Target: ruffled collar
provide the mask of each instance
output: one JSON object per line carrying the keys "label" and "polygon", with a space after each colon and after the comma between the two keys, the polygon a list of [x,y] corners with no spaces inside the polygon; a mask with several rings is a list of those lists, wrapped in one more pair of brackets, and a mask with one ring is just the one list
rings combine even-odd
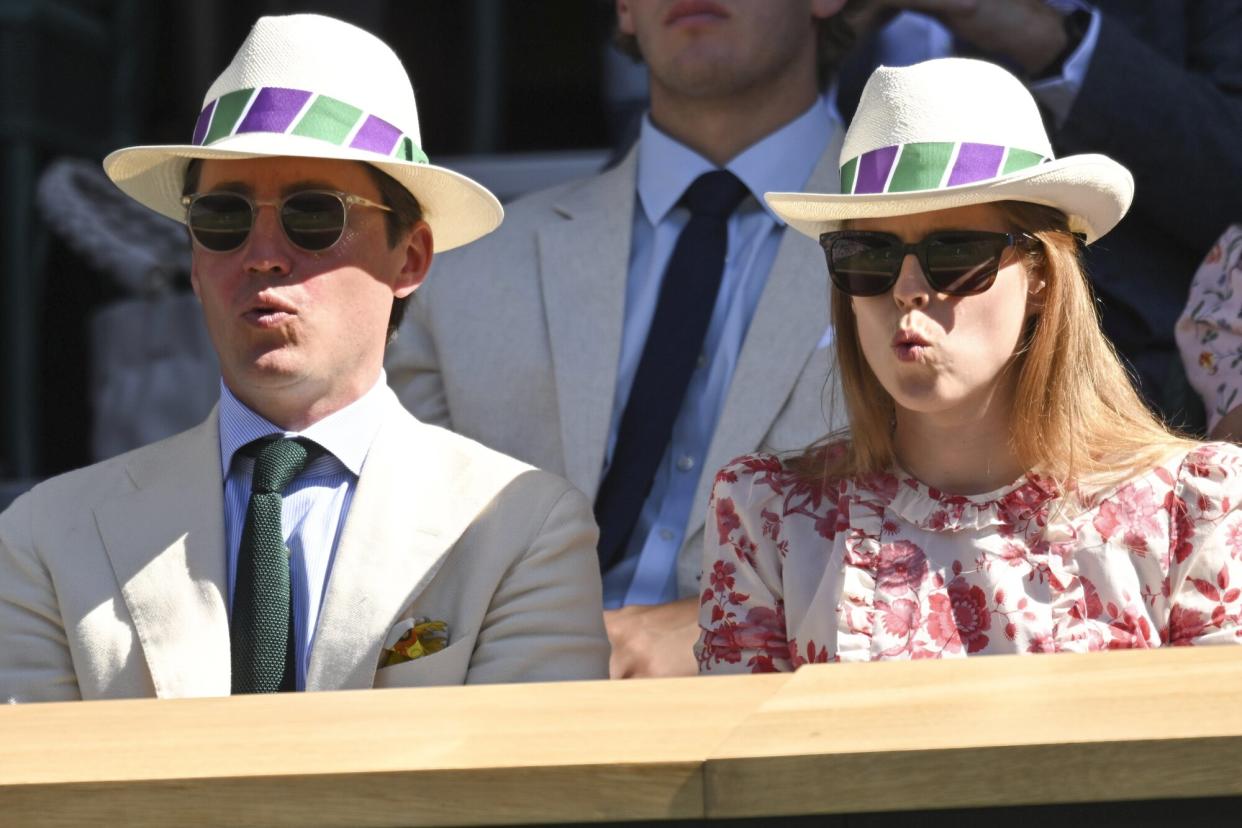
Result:
{"label": "ruffled collar", "polygon": [[858,481],[859,492],[873,496],[885,510],[913,526],[930,531],[947,531],[978,530],[996,526],[1010,526],[1030,520],[1060,494],[1053,482],[1034,473],[1027,473],[1013,483],[990,492],[973,495],[950,494],[926,485],[901,469],[895,468],[891,473],[875,475]]}

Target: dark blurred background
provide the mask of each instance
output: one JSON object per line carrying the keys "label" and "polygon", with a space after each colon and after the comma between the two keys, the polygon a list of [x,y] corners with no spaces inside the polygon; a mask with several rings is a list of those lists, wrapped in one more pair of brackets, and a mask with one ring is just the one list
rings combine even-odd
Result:
{"label": "dark blurred background", "polygon": [[[0,0],[0,182],[5,198],[0,231],[3,283],[0,360],[0,486],[20,491],[29,481],[92,461],[92,359],[100,349],[99,331],[92,334],[92,320],[101,309],[134,298],[134,290],[74,240],[95,232],[92,214],[115,209],[79,181],[85,199],[71,211],[64,198],[37,199],[42,177],[61,158],[89,159],[89,170],[112,149],[131,144],[188,143],[205,92],[260,15],[311,11],[334,15],[378,34],[400,54],[415,83],[424,148],[432,160],[475,176],[504,199],[578,175],[589,174],[626,143],[645,99],[642,71],[610,47],[614,16],[612,0],[291,0],[168,2],[149,0]],[[159,291],[183,294],[188,288],[178,260]]]}

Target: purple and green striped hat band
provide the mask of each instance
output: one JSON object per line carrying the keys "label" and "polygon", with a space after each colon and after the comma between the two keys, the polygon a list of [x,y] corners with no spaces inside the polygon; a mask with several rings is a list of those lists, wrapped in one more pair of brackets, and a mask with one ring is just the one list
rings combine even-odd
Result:
{"label": "purple and green striped hat band", "polygon": [[413,139],[391,123],[341,100],[309,91],[278,87],[261,87],[236,90],[208,103],[199,115],[191,142],[197,146],[208,146],[224,138],[247,133],[268,133],[296,135],[321,140],[334,145],[370,152],[389,159],[425,164],[430,160]]}
{"label": "purple and green striped hat band", "polygon": [[989,180],[1048,162],[1050,158],[1035,152],[1014,147],[968,142],[919,142],[878,148],[851,159],[841,167],[841,194],[879,194],[934,190]]}

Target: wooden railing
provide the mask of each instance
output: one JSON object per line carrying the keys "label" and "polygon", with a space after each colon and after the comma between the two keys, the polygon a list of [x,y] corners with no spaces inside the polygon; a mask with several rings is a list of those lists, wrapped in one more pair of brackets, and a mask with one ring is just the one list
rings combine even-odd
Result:
{"label": "wooden railing", "polygon": [[373,826],[536,823],[888,811],[1242,795],[1242,646],[1196,649],[1053,656],[992,656],[961,660],[813,666],[784,675],[388,690],[253,697],[16,705],[0,708],[0,825],[316,825]]}

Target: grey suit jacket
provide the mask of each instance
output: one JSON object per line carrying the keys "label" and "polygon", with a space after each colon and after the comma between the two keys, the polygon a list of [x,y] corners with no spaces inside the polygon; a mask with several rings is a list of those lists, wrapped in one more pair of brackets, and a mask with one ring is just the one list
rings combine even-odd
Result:
{"label": "grey suit jacket", "polygon": [[[307,690],[607,677],[609,651],[600,616],[600,583],[594,551],[596,532],[587,500],[564,481],[413,418],[393,401],[364,463],[338,545],[307,670]],[[215,411],[204,423],[183,434],[40,484],[0,515],[0,701],[228,695],[231,684],[221,468]],[[379,669],[384,638],[400,620],[420,617],[448,622],[450,644],[441,652]]]}
{"label": "grey suit jacket", "polygon": [[[618,166],[599,175],[528,196],[508,206],[502,228],[479,242],[437,258],[425,285],[415,293],[407,319],[388,355],[388,378],[404,404],[421,419],[437,423],[539,467],[565,476],[592,499],[597,491],[604,463],[620,349],[636,187],[636,151],[632,151]],[[681,596],[697,594],[705,508],[715,471],[735,456],[761,448],[780,452],[802,448],[845,420],[833,401],[827,279],[822,253],[815,242],[790,230],[785,234],[745,340],[698,485],[698,495],[678,558],[678,583]],[[821,158],[806,188],[813,191],[838,192],[839,133]]]}

